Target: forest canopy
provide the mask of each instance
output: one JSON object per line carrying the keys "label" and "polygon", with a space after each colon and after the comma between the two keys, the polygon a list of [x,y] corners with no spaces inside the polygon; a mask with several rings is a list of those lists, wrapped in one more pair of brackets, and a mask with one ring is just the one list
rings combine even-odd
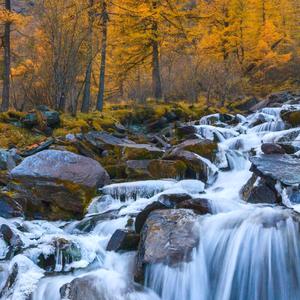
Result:
{"label": "forest canopy", "polygon": [[125,102],[129,100],[141,103],[150,98],[160,101],[185,101],[193,103],[203,101],[208,105],[216,101],[221,107],[226,101],[231,102],[247,96],[264,96],[268,93],[284,89],[298,89],[300,80],[300,2],[296,0],[83,0],[48,0],[20,1],[6,0],[1,3],[0,13],[1,33],[0,52],[1,96],[2,110],[13,108],[17,110],[25,110],[39,104],[44,104],[56,109],[73,113],[79,111],[86,112],[97,109],[101,111],[105,103]]}

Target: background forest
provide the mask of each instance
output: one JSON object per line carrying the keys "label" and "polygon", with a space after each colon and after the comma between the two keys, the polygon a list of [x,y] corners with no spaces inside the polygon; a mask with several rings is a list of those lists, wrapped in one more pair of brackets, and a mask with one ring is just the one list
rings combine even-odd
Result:
{"label": "background forest", "polygon": [[284,89],[298,89],[300,82],[300,0],[104,0],[53,0],[15,1],[5,0],[0,11],[1,28],[0,59],[3,95],[2,100],[2,111],[11,107],[17,110],[26,110],[38,104],[45,104],[50,107],[75,114],[78,111],[86,112],[96,109],[101,111],[105,103],[124,102],[129,100],[143,103],[149,98],[168,102],[184,100],[193,103],[200,102],[209,106],[217,101],[217,105],[221,107],[227,102],[235,101],[246,96],[264,96],[268,93]]}

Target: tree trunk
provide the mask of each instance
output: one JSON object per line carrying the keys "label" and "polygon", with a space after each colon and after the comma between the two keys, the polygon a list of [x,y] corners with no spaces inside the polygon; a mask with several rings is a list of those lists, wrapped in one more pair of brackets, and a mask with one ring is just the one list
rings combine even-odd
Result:
{"label": "tree trunk", "polygon": [[90,108],[91,98],[90,92],[91,84],[92,67],[93,57],[93,21],[94,15],[92,10],[94,4],[94,0],[89,0],[89,10],[90,8],[89,15],[89,19],[88,38],[89,40],[87,60],[87,66],[85,79],[83,97],[81,111],[83,113],[88,113]]}
{"label": "tree trunk", "polygon": [[108,20],[107,6],[105,0],[102,0],[102,11],[101,15],[102,21],[102,35],[101,56],[101,65],[100,69],[99,86],[96,109],[99,111],[103,110],[104,97],[105,85],[105,76],[106,62],[107,42],[107,34]]}
{"label": "tree trunk", "polygon": [[[152,44],[152,89],[154,98],[158,100],[162,98],[162,87],[161,82],[160,67],[159,54],[158,33],[158,26],[157,21],[154,20],[152,24],[152,33],[153,37],[151,42]],[[153,4],[153,9],[157,9],[157,2],[153,0],[152,6]]]}
{"label": "tree trunk", "polygon": [[[3,89],[2,98],[1,111],[6,111],[9,109],[10,93],[10,72],[11,58],[10,37],[10,29],[11,25],[10,22],[6,22],[4,26],[4,36],[3,40],[4,48],[4,62],[3,83]],[[11,1],[9,0],[5,0],[5,9],[9,11],[11,11]]]}

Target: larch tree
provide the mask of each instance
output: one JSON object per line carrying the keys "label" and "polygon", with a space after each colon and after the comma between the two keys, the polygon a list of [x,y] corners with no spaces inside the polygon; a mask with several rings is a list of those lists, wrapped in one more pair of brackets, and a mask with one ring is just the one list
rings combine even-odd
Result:
{"label": "larch tree", "polygon": [[105,87],[105,86],[106,65],[108,34],[108,24],[109,20],[108,9],[108,4],[106,0],[101,0],[101,29],[102,27],[101,34],[101,60],[100,67],[99,84],[97,100],[96,108],[98,111],[102,111],[104,103]]}
{"label": "larch tree", "polygon": [[2,18],[4,19],[4,32],[2,40],[4,51],[4,56],[3,63],[4,61],[3,72],[3,89],[2,96],[1,111],[6,111],[9,109],[10,101],[10,85],[11,63],[11,20],[9,14],[10,16],[11,10],[11,1],[9,0],[5,0],[5,5],[4,7],[7,13],[6,18]]}
{"label": "larch tree", "polygon": [[93,52],[93,31],[95,15],[94,2],[94,0],[88,0],[88,20],[87,41],[87,63],[85,76],[84,83],[83,97],[82,100],[81,112],[86,113],[88,113],[90,109],[91,99],[91,82],[92,70],[94,53]]}

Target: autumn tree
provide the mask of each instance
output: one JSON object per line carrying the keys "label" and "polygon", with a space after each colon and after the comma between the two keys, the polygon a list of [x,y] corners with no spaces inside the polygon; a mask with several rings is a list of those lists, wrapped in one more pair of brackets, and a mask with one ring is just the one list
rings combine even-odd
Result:
{"label": "autumn tree", "polygon": [[92,69],[94,56],[93,49],[93,31],[95,15],[94,0],[88,0],[88,19],[87,40],[87,52],[86,59],[87,57],[86,65],[87,63],[84,83],[84,87],[82,101],[81,112],[86,113],[88,113],[90,109],[91,101],[91,83]]}
{"label": "autumn tree", "polygon": [[3,86],[2,99],[1,110],[6,112],[9,108],[10,96],[10,79],[11,57],[11,43],[10,39],[11,33],[11,21],[10,17],[11,11],[11,1],[9,0],[5,0],[5,11],[0,12],[0,13],[3,17],[4,27],[4,32],[2,40],[4,51],[4,56],[3,63],[4,61],[3,74]]}

